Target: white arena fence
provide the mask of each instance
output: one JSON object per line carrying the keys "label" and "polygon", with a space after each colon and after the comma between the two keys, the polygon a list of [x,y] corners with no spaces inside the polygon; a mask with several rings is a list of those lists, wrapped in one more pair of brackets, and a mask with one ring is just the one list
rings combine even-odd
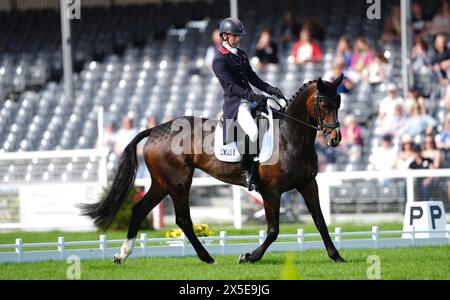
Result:
{"label": "white arena fence", "polygon": [[[56,242],[42,243],[23,243],[22,239],[18,238],[15,244],[0,244],[0,263],[11,263],[34,262],[53,260],[66,260],[69,256],[76,255],[82,260],[93,259],[109,259],[115,254],[120,252],[120,246],[125,240],[107,240],[106,235],[100,235],[99,240],[93,241],[65,241],[64,237],[59,237]],[[362,249],[395,248],[422,246],[450,245],[450,224],[446,224],[446,231],[433,230],[429,231],[415,231],[414,227],[409,231],[379,231],[378,226],[373,226],[372,231],[352,232],[343,232],[339,226],[330,234],[337,249]],[[195,256],[196,254],[186,237],[182,234],[181,238],[147,238],[147,234],[143,233],[135,242],[135,248],[130,258],[147,257],[174,257]],[[212,255],[222,255],[241,254],[252,251],[257,247],[262,244],[266,236],[265,230],[260,230],[258,235],[242,236],[228,236],[226,231],[221,231],[218,237],[203,237],[199,238]],[[304,229],[298,229],[296,234],[280,234],[275,242],[268,248],[268,252],[291,252],[325,248],[319,233],[304,233]],[[434,237],[420,238],[415,236],[422,233],[432,233]],[[43,248],[45,247],[55,248],[51,250],[26,250],[30,248]],[[251,243],[235,243],[243,240],[255,240]],[[384,236],[401,235],[401,238],[383,237]],[[320,240],[306,241],[311,238],[318,238]],[[287,239],[295,239],[295,241],[282,241]],[[72,247],[85,247],[75,249]],[[157,245],[149,245],[150,242]],[[362,237],[357,239],[351,237]],[[85,246],[92,246],[90,249]]]}

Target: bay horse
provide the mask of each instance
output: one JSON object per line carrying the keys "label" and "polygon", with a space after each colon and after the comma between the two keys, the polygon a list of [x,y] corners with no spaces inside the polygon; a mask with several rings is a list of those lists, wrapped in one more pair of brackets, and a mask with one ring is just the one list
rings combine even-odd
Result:
{"label": "bay horse", "polygon": [[[210,133],[204,130],[202,126],[209,119],[184,116],[138,133],[125,149],[120,159],[117,171],[107,195],[97,203],[81,205],[82,214],[91,217],[98,228],[106,229],[111,224],[122,203],[133,186],[138,165],[136,154],[136,146],[143,138],[148,137],[143,150],[143,155],[152,180],[150,189],[139,202],[133,206],[126,240],[122,246],[119,254],[114,255],[113,262],[123,263],[131,253],[141,223],[145,217],[166,195],[170,195],[173,201],[176,217],[176,223],[183,231],[195,250],[200,260],[207,263],[215,263],[213,259],[195,235],[190,214],[189,195],[194,169],[199,169],[224,182],[241,186],[241,162],[224,162],[217,159],[211,149],[207,149],[199,154],[175,154],[170,148],[176,133],[170,131],[174,122],[188,122],[191,126],[191,130],[188,134],[193,136],[195,131],[200,132],[203,138]],[[318,129],[325,135],[328,146],[337,147],[341,140],[338,118],[340,99],[337,88],[343,79],[342,75],[332,82],[324,81],[320,78],[302,85],[283,109],[274,111],[279,121],[279,157],[276,163],[269,165],[259,165],[259,191],[263,198],[268,233],[263,243],[251,253],[247,253],[239,257],[239,263],[259,261],[267,249],[276,239],[279,233],[280,196],[283,192],[295,189],[303,195],[307,207],[322,238],[329,257],[336,262],[344,262],[331,240],[319,203],[318,186],[315,178],[318,172],[318,159],[314,144]],[[188,147],[199,147],[192,142]],[[211,147],[207,145],[201,144],[200,147]]]}

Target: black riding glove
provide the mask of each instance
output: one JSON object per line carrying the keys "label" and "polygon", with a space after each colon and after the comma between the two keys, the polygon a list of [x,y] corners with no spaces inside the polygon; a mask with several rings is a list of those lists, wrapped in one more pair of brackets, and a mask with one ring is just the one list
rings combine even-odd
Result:
{"label": "black riding glove", "polygon": [[269,86],[267,89],[267,92],[268,94],[276,96],[278,99],[282,99],[287,100],[280,89],[276,87]]}

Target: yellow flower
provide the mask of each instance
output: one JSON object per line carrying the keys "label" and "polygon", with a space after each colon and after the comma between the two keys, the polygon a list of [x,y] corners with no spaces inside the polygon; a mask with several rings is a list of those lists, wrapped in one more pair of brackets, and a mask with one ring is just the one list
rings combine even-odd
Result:
{"label": "yellow flower", "polygon": [[[214,232],[209,230],[207,224],[194,224],[193,226],[194,232],[198,237],[213,236]],[[179,228],[175,229],[170,230],[172,231],[168,231],[164,234],[166,238],[170,237],[175,238],[180,238],[181,236],[182,230]]]}

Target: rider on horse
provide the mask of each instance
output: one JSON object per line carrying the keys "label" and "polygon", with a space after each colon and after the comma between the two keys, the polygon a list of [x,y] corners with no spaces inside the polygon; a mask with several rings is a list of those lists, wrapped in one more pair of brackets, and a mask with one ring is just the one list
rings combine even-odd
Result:
{"label": "rider on horse", "polygon": [[[225,144],[229,142],[231,132],[228,132],[232,123],[225,121],[230,120],[236,120],[247,136],[245,140],[250,139],[251,143],[256,143],[258,138],[258,129],[250,110],[256,107],[266,107],[267,97],[263,95],[254,93],[249,84],[251,84],[260,90],[276,97],[286,99],[281,90],[268,84],[259,78],[251,68],[247,54],[242,50],[238,48],[241,36],[245,34],[243,23],[235,18],[227,18],[220,23],[220,35],[222,42],[214,58],[212,68],[220,83],[224,92],[224,101],[223,110],[224,130],[223,143]],[[253,161],[254,154],[248,153],[250,151],[244,151],[242,161],[242,176],[243,182],[250,190],[257,189],[256,168]]]}

